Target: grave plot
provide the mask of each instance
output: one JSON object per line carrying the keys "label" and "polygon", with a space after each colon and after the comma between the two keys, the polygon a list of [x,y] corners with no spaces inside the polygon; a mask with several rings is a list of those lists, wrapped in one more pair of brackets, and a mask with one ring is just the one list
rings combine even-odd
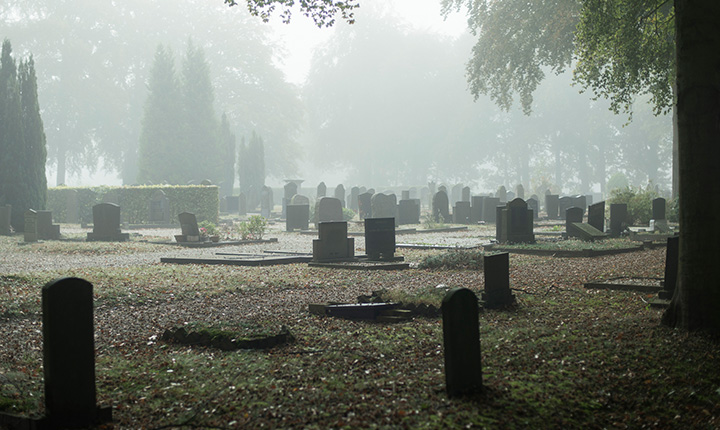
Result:
{"label": "grave plot", "polygon": [[165,330],[160,339],[169,343],[175,343],[184,345],[216,348],[225,351],[233,351],[243,349],[269,349],[276,346],[294,342],[295,338],[284,325],[277,334],[260,333],[250,334],[241,333],[236,331],[219,329],[211,327],[200,327],[190,328],[182,326]]}
{"label": "grave plot", "polygon": [[160,263],[177,264],[194,264],[217,265],[256,266],[267,266],[287,264],[306,263],[312,260],[311,254],[305,254],[276,251],[266,251],[262,254],[222,253],[216,253],[217,257],[162,257]]}

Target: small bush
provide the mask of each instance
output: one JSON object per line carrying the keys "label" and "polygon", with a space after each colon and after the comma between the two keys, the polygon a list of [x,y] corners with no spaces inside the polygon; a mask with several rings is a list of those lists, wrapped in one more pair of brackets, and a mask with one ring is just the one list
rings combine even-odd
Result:
{"label": "small bush", "polygon": [[440,254],[426,257],[417,265],[421,269],[454,269],[483,270],[483,260],[484,254],[482,250],[450,250]]}
{"label": "small bush", "polygon": [[445,224],[441,221],[437,221],[432,214],[428,213],[423,216],[422,223],[423,228],[428,230],[437,229],[445,227]]}
{"label": "small bush", "polygon": [[622,203],[627,204],[628,214],[628,223],[631,225],[644,225],[649,224],[652,214],[652,200],[660,196],[650,184],[647,188],[637,187],[639,188],[629,187],[621,189],[616,189],[612,191],[609,203],[612,204]]}
{"label": "small bush", "polygon": [[213,223],[207,220],[198,223],[198,228],[200,229],[201,235],[203,232],[203,228],[204,230],[204,234],[208,236],[213,236],[218,234],[219,232],[218,227]]}
{"label": "small bush", "polygon": [[355,216],[357,214],[352,210],[348,208],[344,207],[346,208],[342,208],[343,214],[343,219],[344,221],[348,221],[352,220]]}
{"label": "small bush", "polygon": [[256,215],[252,215],[248,220],[241,223],[238,227],[238,231],[243,241],[244,240],[261,240],[266,229],[267,221],[262,216]]}

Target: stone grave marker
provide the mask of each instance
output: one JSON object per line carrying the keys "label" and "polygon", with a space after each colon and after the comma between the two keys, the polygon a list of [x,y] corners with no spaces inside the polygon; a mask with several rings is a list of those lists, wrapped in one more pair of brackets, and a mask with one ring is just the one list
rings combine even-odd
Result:
{"label": "stone grave marker", "polygon": [[282,211],[282,218],[287,216],[286,212],[286,208],[292,198],[298,191],[298,187],[297,183],[292,181],[288,181],[283,188]]}
{"label": "stone grave marker", "polygon": [[471,196],[471,205],[470,220],[471,224],[476,224],[483,220],[483,207],[485,196]]}
{"label": "stone grave marker", "polygon": [[334,222],[320,222],[318,226],[318,239],[313,239],[313,261],[318,262],[347,259],[354,258],[354,238],[347,238],[347,222],[343,221],[336,221]]}
{"label": "stone grave marker", "polygon": [[509,253],[506,252],[493,255],[484,256],[484,266],[485,286],[482,294],[482,298],[485,308],[498,308],[513,304],[515,302],[515,298],[510,289],[509,282]]}
{"label": "stone grave marker", "polygon": [[369,260],[392,260],[394,256],[396,242],[395,239],[395,218],[389,217],[384,218],[366,218],[364,223],[365,235],[365,241],[366,253]]}
{"label": "stone grave marker", "polygon": [[178,240],[178,242],[198,242],[200,239],[200,232],[198,227],[197,220],[195,214],[187,212],[183,212],[178,215],[179,220],[181,227],[181,236]]}
{"label": "stone grave marker", "polygon": [[351,188],[350,193],[350,201],[349,208],[355,212],[356,213],[358,213],[359,209],[358,204],[358,197],[360,193],[360,188],[356,186],[355,186]]}
{"label": "stone grave marker", "polygon": [[397,212],[396,194],[392,194],[376,193],[371,198],[371,206],[372,218],[396,218]]}
{"label": "stone grave marker", "polygon": [[507,243],[508,240],[507,235],[507,212],[506,205],[498,205],[495,209],[496,214],[495,218],[496,230],[496,241],[499,243]]}
{"label": "stone grave marker", "polygon": [[79,212],[80,208],[79,201],[79,196],[78,191],[73,189],[66,190],[65,199],[65,203],[66,207],[65,214],[65,222],[75,224],[80,223],[80,216]]}
{"label": "stone grave marker", "polygon": [[410,198],[410,191],[408,190],[402,190],[401,193],[401,201],[404,200],[409,200]]}
{"label": "stone grave marker", "polygon": [[286,231],[291,232],[295,230],[308,230],[309,222],[309,204],[294,204],[292,203],[287,205],[286,210]]}
{"label": "stone grave marker", "polygon": [[346,207],[345,194],[345,189],[343,185],[342,184],[338,184],[335,189],[334,192],[334,197],[339,200],[341,204],[341,208],[342,208]]}
{"label": "stone grave marker", "polygon": [[490,223],[495,223],[497,219],[497,207],[501,205],[500,199],[496,197],[485,197],[483,204],[483,221]]}
{"label": "stone grave marker", "polygon": [[365,192],[358,195],[358,206],[359,218],[362,220],[367,218],[372,217],[372,196],[373,194],[369,192]]}
{"label": "stone grave marker", "polygon": [[512,191],[507,191],[506,194],[506,201],[508,202],[514,200],[516,197],[514,192]]}
{"label": "stone grave marker", "polygon": [[565,220],[566,210],[571,207],[573,206],[573,198],[569,196],[564,196],[559,198],[558,203],[558,210],[559,218],[563,220]]}
{"label": "stone grave marker", "polygon": [[43,362],[46,416],[52,428],[81,427],[88,428],[102,421],[111,420],[111,410],[98,408],[96,403],[93,298],[92,284],[80,278],[63,278],[48,283],[42,289]]}
{"label": "stone grave marker", "polygon": [[457,224],[469,224],[471,215],[471,205],[469,201],[457,201],[453,209],[453,222]]}
{"label": "stone grave marker", "polygon": [[674,236],[667,239],[666,262],[663,285],[663,289],[658,294],[658,298],[664,300],[671,300],[677,286],[679,257],[679,236]]}
{"label": "stone grave marker", "polygon": [[588,206],[588,224],[592,226],[601,232],[604,232],[605,214],[605,204],[604,200],[599,202]]}
{"label": "stone grave marker", "polygon": [[43,240],[58,240],[60,237],[60,225],[54,224],[52,222],[52,211],[37,211],[37,235],[38,239]]}
{"label": "stone grave marker", "polygon": [[36,210],[28,209],[24,214],[24,230],[23,230],[25,242],[38,242],[37,220],[38,216]]}
{"label": "stone grave marker", "polygon": [[93,215],[93,232],[87,233],[87,241],[124,241],[129,239],[129,234],[120,232],[120,206],[112,203],[100,203],[92,207]]}
{"label": "stone grave marker", "polygon": [[320,182],[317,187],[316,190],[316,199],[318,200],[321,198],[326,196],[327,187],[326,186],[324,182]]}
{"label": "stone grave marker", "polygon": [[579,207],[583,210],[583,214],[587,207],[587,197],[584,195],[577,195],[572,197],[571,206]]}
{"label": "stone grave marker", "polygon": [[507,202],[507,191],[505,186],[501,185],[498,189],[496,193],[496,196],[499,200],[501,204],[503,204]]}
{"label": "stone grave marker", "polygon": [[558,219],[559,215],[559,196],[555,194],[545,194],[545,207],[548,219]]}
{"label": "stone grave marker", "polygon": [[669,229],[667,222],[666,215],[666,199],[661,197],[653,199],[652,204],[652,218],[650,222],[650,229],[653,231],[667,232]]}
{"label": "stone grave marker", "polygon": [[397,223],[398,225],[411,224],[420,224],[420,215],[421,211],[419,199],[409,199],[407,200],[401,200],[398,204],[398,214]]}
{"label": "stone grave marker", "polygon": [[466,186],[462,188],[461,197],[461,201],[466,202],[470,202],[471,200],[471,192],[470,187]]}
{"label": "stone grave marker", "polygon": [[341,202],[337,198],[329,197],[321,197],[316,204],[316,211],[317,223],[339,221],[343,221],[343,215]]}
{"label": "stone grave marker", "polygon": [[518,184],[516,187],[516,198],[525,199],[524,188],[522,184]]}
{"label": "stone grave marker", "polygon": [[10,235],[12,231],[11,226],[11,211],[12,207],[8,204],[0,206],[0,235]]}
{"label": "stone grave marker", "polygon": [[627,228],[627,204],[621,203],[617,204],[611,204],[610,207],[610,232],[609,230],[610,237],[620,237],[622,232]]}
{"label": "stone grave marker", "polygon": [[451,190],[450,199],[449,204],[453,205],[458,201],[462,201],[462,194],[463,184],[457,184],[453,186]]}
{"label": "stone grave marker", "polygon": [[306,196],[300,194],[296,194],[291,198],[290,203],[290,204],[295,205],[309,205],[310,203],[310,199]]}
{"label": "stone grave marker", "polygon": [[454,288],[446,293],[441,305],[442,315],[444,358],[446,383],[446,390],[449,397],[454,397],[477,393],[482,390],[482,372],[479,327],[479,314],[477,297],[472,291],[466,288]]}
{"label": "stone grave marker", "polygon": [[263,186],[261,194],[261,214],[264,218],[269,219],[271,215],[274,204],[272,189],[267,186]]}
{"label": "stone grave marker", "polygon": [[448,196],[446,192],[440,189],[434,196],[432,202],[432,213],[433,219],[437,222],[450,222],[451,220],[449,209],[449,203]]}
{"label": "stone grave marker", "polygon": [[566,226],[571,223],[583,223],[583,212],[582,208],[573,206],[566,209],[564,218],[566,222]]}
{"label": "stone grave marker", "polygon": [[534,243],[535,241],[533,230],[533,214],[532,209],[529,209],[527,203],[520,198],[516,198],[507,204],[502,214],[503,220],[502,224],[507,230],[506,235],[508,243]]}
{"label": "stone grave marker", "polygon": [[148,221],[152,224],[170,224],[170,211],[168,198],[162,190],[155,190],[152,194],[148,203]]}
{"label": "stone grave marker", "polygon": [[566,229],[569,237],[576,237],[584,241],[591,242],[603,239],[607,237],[607,235],[589,224],[576,222],[571,222],[566,225]]}
{"label": "stone grave marker", "polygon": [[241,215],[246,215],[247,213],[247,199],[245,194],[241,192],[238,196],[238,214]]}
{"label": "stone grave marker", "polygon": [[539,202],[536,197],[531,197],[526,201],[528,208],[529,209],[533,211],[533,219],[538,219],[539,217]]}
{"label": "stone grave marker", "polygon": [[[238,213],[240,208],[239,203],[239,196],[235,196],[229,195],[224,198],[226,206],[226,211],[229,213]],[[169,218],[169,210],[168,212],[168,220]]]}

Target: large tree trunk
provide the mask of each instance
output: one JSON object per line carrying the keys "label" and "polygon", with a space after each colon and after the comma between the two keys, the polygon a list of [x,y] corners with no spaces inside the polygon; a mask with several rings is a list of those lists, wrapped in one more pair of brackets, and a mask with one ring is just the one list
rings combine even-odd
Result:
{"label": "large tree trunk", "polygon": [[717,166],[717,161],[720,150],[720,32],[717,27],[720,17],[720,1],[676,0],[677,74],[677,100],[679,147],[680,255],[678,285],[670,306],[663,318],[664,322],[672,326],[690,330],[704,330],[720,334],[720,232],[717,221],[720,210],[720,172]]}

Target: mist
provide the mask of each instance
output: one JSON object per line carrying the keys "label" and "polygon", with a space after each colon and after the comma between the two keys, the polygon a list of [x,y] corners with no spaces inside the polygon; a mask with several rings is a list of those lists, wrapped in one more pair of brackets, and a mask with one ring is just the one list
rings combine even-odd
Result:
{"label": "mist", "polygon": [[[439,12],[439,2],[379,2],[363,4],[353,25],[338,21],[333,28],[319,30],[298,13],[292,21],[304,31],[276,30],[278,23],[266,24],[240,7],[228,8],[219,1],[198,0],[185,2],[132,0],[113,5],[68,1],[21,2],[1,7],[2,36],[11,40],[18,55],[34,55],[38,77],[38,95],[47,138],[49,185],[82,185],[137,184],[140,139],[154,55],[159,44],[170,48],[176,57],[176,70],[182,69],[182,57],[189,42],[203,49],[213,89],[213,107],[218,117],[224,113],[238,142],[257,133],[264,142],[266,184],[277,187],[287,178],[305,179],[307,187],[318,184],[373,187],[377,189],[422,186],[429,182],[470,185],[474,192],[492,192],[502,185],[513,188],[522,183],[531,195],[551,189],[556,193],[607,193],[608,180],[639,186],[654,184],[667,191],[670,187],[672,124],[670,116],[654,116],[647,99],[637,99],[632,119],[610,112],[608,103],[579,92],[569,72],[556,76],[550,70],[535,93],[531,114],[525,115],[515,103],[505,112],[484,96],[475,100],[468,90],[465,76],[467,63],[475,38],[462,28],[450,32]],[[422,9],[437,19],[420,18],[401,11]]]}

